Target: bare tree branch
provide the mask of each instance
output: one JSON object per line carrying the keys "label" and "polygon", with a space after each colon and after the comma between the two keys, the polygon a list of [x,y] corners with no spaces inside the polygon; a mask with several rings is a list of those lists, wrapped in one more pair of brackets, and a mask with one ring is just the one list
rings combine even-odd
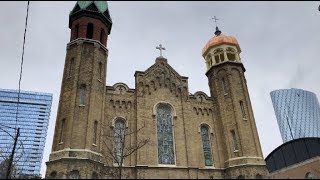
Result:
{"label": "bare tree branch", "polygon": [[111,127],[109,133],[104,135],[105,137],[104,144],[107,150],[103,153],[107,161],[108,166],[105,166],[105,170],[104,174],[105,174],[112,177],[110,178],[114,178],[121,179],[123,176],[123,166],[126,158],[128,157],[150,142],[149,138],[145,139],[135,142],[137,144],[133,145],[132,145],[130,141],[132,138],[129,137],[134,136],[132,137],[137,136],[137,134],[146,126],[143,126],[136,130],[130,131],[127,127],[126,128],[124,123],[119,125],[119,124],[114,126],[116,127]]}

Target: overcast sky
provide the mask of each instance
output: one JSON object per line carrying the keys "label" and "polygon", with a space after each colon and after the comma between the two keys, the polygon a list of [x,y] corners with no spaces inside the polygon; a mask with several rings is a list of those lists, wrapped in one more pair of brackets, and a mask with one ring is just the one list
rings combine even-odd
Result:
{"label": "overcast sky", "polygon": [[[189,77],[189,89],[192,94],[198,91],[202,91],[209,95],[208,81],[205,75],[206,67],[201,52],[207,41],[214,35],[215,23],[211,18],[216,15],[218,19],[218,25],[223,34],[235,36],[239,43],[242,51],[240,55],[246,70],[245,74],[264,158],[274,149],[283,143],[280,134],[269,93],[273,90],[285,88],[298,88],[314,92],[319,98],[320,94],[319,83],[320,73],[319,69],[320,55],[320,13],[318,9],[320,2],[312,1],[304,2],[171,2],[108,2],[113,25],[108,42],[109,56],[107,70],[107,85],[112,85],[118,82],[125,82],[130,88],[134,88],[134,71],[144,71],[154,63],[159,51],[154,48],[161,43],[166,49],[164,55],[170,64],[180,75]],[[69,13],[75,5],[75,1],[65,2],[32,2],[30,4],[21,90],[35,91],[53,93],[52,107],[41,171],[43,177],[46,169],[45,164],[48,159],[51,150],[66,52],[66,46],[70,39],[70,30],[68,26]],[[18,89],[18,85],[27,2],[8,2],[0,1],[0,88],[9,89]]]}

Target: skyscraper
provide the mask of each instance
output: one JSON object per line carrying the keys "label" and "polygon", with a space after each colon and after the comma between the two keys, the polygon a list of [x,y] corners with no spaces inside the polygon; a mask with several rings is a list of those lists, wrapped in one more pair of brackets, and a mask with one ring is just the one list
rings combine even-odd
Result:
{"label": "skyscraper", "polygon": [[10,155],[13,147],[14,139],[16,132],[15,128],[20,128],[20,134],[18,138],[16,149],[13,162],[13,171],[12,176],[40,176],[40,171],[41,163],[46,136],[52,101],[52,94],[46,93],[23,91],[20,92],[18,111],[18,117],[16,122],[17,109],[18,91],[16,90],[12,90],[0,89],[0,159],[0,163],[5,161]]}
{"label": "skyscraper", "polygon": [[311,92],[300,89],[292,88],[290,89],[282,89],[273,91],[270,93],[274,109],[283,141],[284,142],[304,137],[320,137],[320,109],[318,100],[315,94]]}

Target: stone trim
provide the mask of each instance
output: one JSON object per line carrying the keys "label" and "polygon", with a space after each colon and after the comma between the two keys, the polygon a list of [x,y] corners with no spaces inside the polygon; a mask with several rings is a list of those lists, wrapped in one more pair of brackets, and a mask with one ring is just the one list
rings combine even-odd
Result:
{"label": "stone trim", "polygon": [[97,48],[101,47],[106,53],[108,53],[108,49],[100,42],[96,40],[84,38],[78,38],[74,40],[73,40],[67,44],[67,49],[69,49],[71,45],[72,46],[73,44],[77,44],[79,45],[83,44],[83,42],[91,43],[95,45],[93,46]]}

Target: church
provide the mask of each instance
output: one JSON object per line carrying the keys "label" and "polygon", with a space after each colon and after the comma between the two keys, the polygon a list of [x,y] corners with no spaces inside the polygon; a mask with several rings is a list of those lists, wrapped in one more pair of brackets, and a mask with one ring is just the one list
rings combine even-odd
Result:
{"label": "church", "polygon": [[[69,16],[69,26],[71,30],[70,41],[67,45],[66,55],[52,149],[47,166],[45,178],[58,179],[86,179],[95,178],[99,179],[114,178],[147,179],[160,178],[203,179],[268,178],[269,174],[263,157],[244,73],[245,68],[240,57],[241,50],[237,39],[231,36],[224,35],[217,26],[214,34],[204,47],[199,47],[208,71],[202,72],[207,76],[210,96],[201,91],[191,94],[188,90],[188,77],[181,75],[170,66],[166,58],[161,55],[155,59],[155,63],[144,71],[138,71],[134,72],[135,82],[135,88],[130,88],[124,83],[109,85],[106,75],[108,60],[108,37],[111,33],[112,23],[107,2],[103,1],[78,1]],[[162,51],[162,45],[157,48]]]}

